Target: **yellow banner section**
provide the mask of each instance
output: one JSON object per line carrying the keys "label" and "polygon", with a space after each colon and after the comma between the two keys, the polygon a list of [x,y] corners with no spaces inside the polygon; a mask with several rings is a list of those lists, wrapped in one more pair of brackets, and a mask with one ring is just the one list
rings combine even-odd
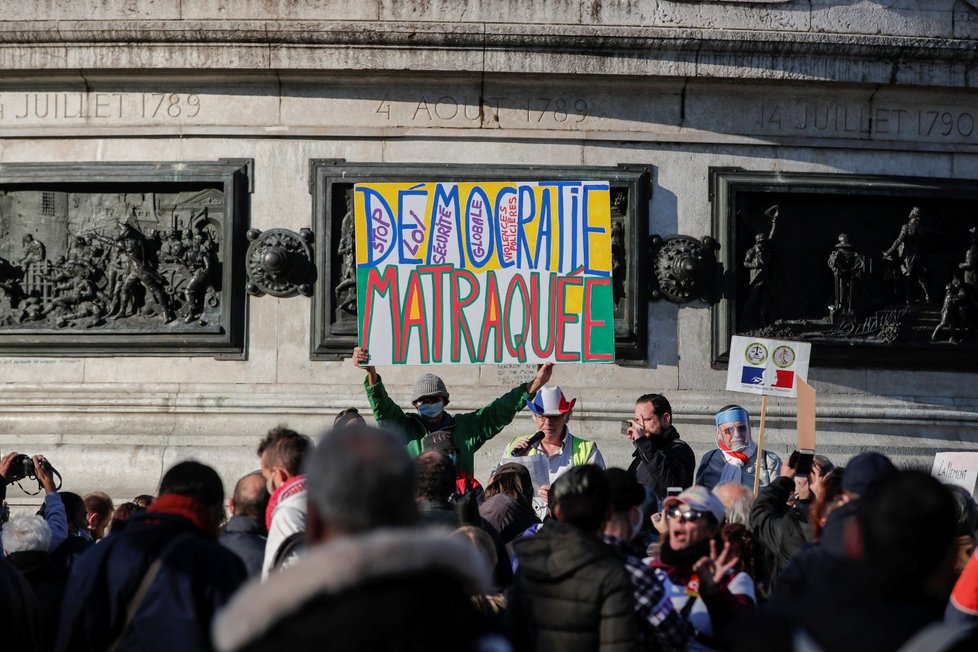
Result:
{"label": "yellow banner section", "polygon": [[570,273],[580,268],[585,273],[611,273],[610,230],[610,196],[608,182],[544,181],[539,182],[401,183],[356,184],[355,216],[357,239],[357,261],[360,266],[449,264],[478,272],[497,271],[509,268]]}

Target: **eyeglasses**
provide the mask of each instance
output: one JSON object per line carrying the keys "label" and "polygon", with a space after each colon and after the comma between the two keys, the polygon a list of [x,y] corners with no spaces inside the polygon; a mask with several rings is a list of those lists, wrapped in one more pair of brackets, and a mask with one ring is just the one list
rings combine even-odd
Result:
{"label": "eyeglasses", "polygon": [[704,517],[707,514],[694,510],[688,510],[684,512],[678,508],[673,508],[666,511],[666,516],[669,518],[676,519],[682,522],[694,522]]}

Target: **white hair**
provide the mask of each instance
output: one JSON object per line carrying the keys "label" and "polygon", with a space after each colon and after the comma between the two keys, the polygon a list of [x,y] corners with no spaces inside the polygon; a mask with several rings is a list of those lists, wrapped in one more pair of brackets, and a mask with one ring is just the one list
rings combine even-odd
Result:
{"label": "white hair", "polygon": [[725,505],[726,523],[738,523],[750,528],[750,514],[754,499],[752,492],[739,482],[727,481],[715,486],[712,492]]}
{"label": "white hair", "polygon": [[39,516],[20,515],[13,517],[3,525],[0,536],[5,554],[26,551],[37,551],[48,552],[51,538],[51,530],[44,518]]}

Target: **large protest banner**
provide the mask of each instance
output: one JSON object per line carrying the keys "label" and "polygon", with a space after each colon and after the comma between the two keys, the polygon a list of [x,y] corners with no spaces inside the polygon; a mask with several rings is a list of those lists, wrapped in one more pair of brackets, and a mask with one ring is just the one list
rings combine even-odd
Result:
{"label": "large protest banner", "polygon": [[614,362],[614,336],[610,230],[610,194],[608,182],[542,181],[530,182],[356,184],[354,206],[356,237],[359,342],[370,351],[372,364],[579,362]]}

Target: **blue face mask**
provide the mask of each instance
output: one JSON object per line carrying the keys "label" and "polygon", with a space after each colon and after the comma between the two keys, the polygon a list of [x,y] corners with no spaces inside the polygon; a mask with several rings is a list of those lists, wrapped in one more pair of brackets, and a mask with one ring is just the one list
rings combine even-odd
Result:
{"label": "blue face mask", "polygon": [[444,405],[441,401],[437,403],[423,403],[418,405],[417,408],[420,414],[425,417],[430,418],[438,417],[444,410]]}
{"label": "blue face mask", "polygon": [[458,458],[458,454],[456,453],[445,453],[446,457],[451,460],[454,465],[457,465]]}

